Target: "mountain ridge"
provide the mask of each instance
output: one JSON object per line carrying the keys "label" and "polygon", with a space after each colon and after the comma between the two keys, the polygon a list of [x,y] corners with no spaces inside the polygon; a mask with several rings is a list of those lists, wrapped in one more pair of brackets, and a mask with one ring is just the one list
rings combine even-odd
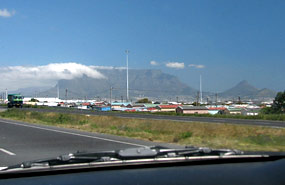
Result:
{"label": "mountain ridge", "polygon": [[[185,84],[179,80],[176,76],[162,72],[161,70],[137,69],[130,69],[129,72],[129,91],[130,97],[159,97],[166,98],[169,96],[177,96],[186,95],[193,96],[198,91],[193,88]],[[83,77],[70,80],[59,80],[58,83],[60,90],[60,94],[65,95],[65,89],[68,89],[68,98],[77,97],[102,97],[109,98],[110,90],[112,86],[112,96],[117,99],[126,99],[126,70],[116,69],[109,70],[107,69],[99,69],[98,71],[108,78],[102,79],[96,79],[90,78],[85,75]],[[56,86],[47,91],[42,94],[55,94],[56,90]]]}
{"label": "mountain ridge", "polygon": [[[129,92],[130,98],[135,98],[146,97],[164,99],[176,99],[176,97],[188,97],[192,100],[197,100],[197,90],[182,82],[181,82],[177,76],[162,72],[161,70],[145,69],[129,69]],[[59,80],[58,83],[60,91],[60,98],[62,99],[69,98],[67,99],[80,98],[102,98],[109,99],[112,90],[112,98],[120,100],[122,99],[126,99],[126,71],[122,69],[97,69],[107,78],[103,79],[96,79],[88,77],[85,75],[79,78],[68,80]],[[218,94],[219,97],[224,99],[235,98],[239,97],[244,99],[247,98],[275,98],[276,92],[266,88],[258,89],[245,80],[242,80],[234,86],[223,92]],[[57,85],[45,91],[38,93],[38,97],[57,97]],[[203,92],[203,98],[215,99],[215,93],[207,92]],[[31,93],[33,96],[35,93]]]}
{"label": "mountain ridge", "polygon": [[241,82],[229,89],[221,93],[220,96],[226,97],[230,97],[230,98],[234,97],[251,98],[265,98],[274,97],[276,94],[276,92],[267,88],[259,89],[250,84],[247,80],[242,80]]}

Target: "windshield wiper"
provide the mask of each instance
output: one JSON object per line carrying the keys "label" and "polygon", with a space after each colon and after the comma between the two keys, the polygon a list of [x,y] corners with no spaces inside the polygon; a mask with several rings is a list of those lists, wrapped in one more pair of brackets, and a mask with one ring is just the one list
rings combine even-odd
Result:
{"label": "windshield wiper", "polygon": [[150,147],[145,147],[133,148],[103,152],[89,153],[82,153],[78,152],[65,155],[57,156],[59,157],[49,159],[24,162],[20,164],[7,167],[1,171],[18,168],[47,167],[59,165],[72,164],[84,163],[113,161],[124,160],[149,159],[154,158],[167,158],[180,157],[203,156],[220,156],[237,155],[241,155],[244,153],[238,150],[224,149],[214,149],[203,147],[197,147],[187,146],[182,149],[171,149],[159,146],[154,146]]}
{"label": "windshield wiper", "polygon": [[162,157],[166,158],[171,157],[175,157],[196,156],[211,156],[215,155],[219,156],[226,155],[239,155],[243,154],[243,152],[238,150],[224,149],[213,149],[205,147],[200,147],[186,146],[185,148],[181,149],[173,149],[165,148],[158,146],[153,146],[155,147],[134,148],[127,149],[123,150],[120,150],[118,153],[119,158],[122,159],[134,159],[147,158]]}
{"label": "windshield wiper", "polygon": [[2,171],[10,169],[21,168],[43,167],[45,167],[59,165],[72,164],[81,163],[96,162],[100,162],[109,161],[111,157],[117,156],[115,151],[110,151],[108,152],[86,153],[72,153],[58,156],[58,157],[40,160],[37,160],[24,162],[20,164],[10,166],[5,169],[2,169]]}

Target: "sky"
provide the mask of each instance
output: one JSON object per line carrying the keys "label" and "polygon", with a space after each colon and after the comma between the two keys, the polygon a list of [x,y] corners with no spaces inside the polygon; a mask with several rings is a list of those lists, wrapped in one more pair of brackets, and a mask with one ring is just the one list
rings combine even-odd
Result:
{"label": "sky", "polygon": [[137,69],[157,69],[178,76],[181,81],[198,90],[200,75],[202,75],[203,91],[221,92],[232,87],[244,79],[258,88],[268,88],[278,91],[285,91],[285,51],[285,0],[195,0],[106,0],[102,1],[92,0],[0,0],[0,79],[0,91],[21,87],[54,85],[58,79],[71,79],[85,75],[95,78],[105,78],[94,66],[124,67],[126,63],[126,49],[130,50],[129,57],[129,67]]}

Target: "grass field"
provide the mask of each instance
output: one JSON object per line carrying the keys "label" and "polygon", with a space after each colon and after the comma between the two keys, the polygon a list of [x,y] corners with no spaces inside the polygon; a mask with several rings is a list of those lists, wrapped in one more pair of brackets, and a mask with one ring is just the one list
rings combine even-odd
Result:
{"label": "grass field", "polygon": [[[178,114],[175,112],[121,112],[119,113],[132,114],[152,114],[161,115],[180,116],[186,116],[203,117],[222,118],[244,119],[265,120],[268,120],[285,121],[285,114],[267,114],[261,113],[258,115],[252,116],[240,115],[226,114],[228,115],[215,114],[217,115],[205,114]],[[45,109],[55,109],[55,107],[42,106],[24,105],[23,106],[24,108],[28,108]],[[5,104],[0,104],[0,107],[7,107],[7,105]]]}
{"label": "grass field", "polygon": [[217,148],[230,148],[248,151],[285,151],[285,129],[281,128],[272,128],[256,126],[244,126],[228,124],[222,124],[191,122],[183,122],[159,120],[148,120],[124,118],[120,118],[113,116],[96,116],[58,113],[44,113],[27,111],[16,109],[12,109],[1,113],[0,112],[0,117],[8,119],[13,119],[33,123],[76,129],[85,131],[103,133],[116,135],[158,142],[176,143],[177,144],[186,145],[203,146]]}
{"label": "grass field", "polygon": [[237,114],[238,115],[228,114],[225,115],[221,114],[217,114],[213,115],[209,114],[178,114],[174,112],[156,112],[150,114],[166,115],[183,116],[187,116],[204,117],[222,118],[245,119],[264,120],[272,120],[281,121],[285,121],[285,114],[264,114],[260,113],[259,115],[249,116],[245,115],[241,115]]}

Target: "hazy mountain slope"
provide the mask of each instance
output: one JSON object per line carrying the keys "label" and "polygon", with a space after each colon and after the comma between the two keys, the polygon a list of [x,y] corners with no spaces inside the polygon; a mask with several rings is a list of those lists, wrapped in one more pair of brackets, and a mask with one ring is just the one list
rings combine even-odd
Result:
{"label": "hazy mountain slope", "polygon": [[277,92],[274,91],[266,88],[259,90],[257,94],[255,95],[258,97],[262,97],[260,98],[265,97],[275,97],[277,93]]}
{"label": "hazy mountain slope", "polygon": [[47,90],[51,88],[52,87],[45,86],[43,87],[35,87],[21,88],[17,90],[13,91],[11,91],[7,92],[12,94],[15,93],[19,93],[24,96],[28,97],[29,96],[38,96],[39,92],[42,92]]}
{"label": "hazy mountain slope", "polygon": [[[176,76],[165,73],[159,70],[145,70],[131,69],[129,72],[129,95],[130,99],[135,99],[139,97],[153,97],[163,99],[168,99],[172,98],[173,101],[177,97],[190,97],[190,99],[195,100],[197,95],[197,90],[196,90],[181,82]],[[83,77],[70,80],[59,80],[58,82],[60,90],[60,98],[65,99],[67,94],[67,99],[76,98],[105,98],[109,99],[110,95],[110,89],[112,86],[112,97],[117,100],[126,99],[126,70],[118,69],[101,69],[99,71],[107,78],[103,79],[95,79],[84,76]],[[253,86],[244,80],[239,83],[235,86],[218,95],[221,99],[233,98],[237,98],[239,97],[243,99],[250,98],[274,98],[277,92],[267,89],[259,89]],[[39,94],[38,96],[49,97],[57,97],[57,88],[54,87]],[[209,97],[211,99],[215,99],[214,93],[207,93],[203,92],[203,98]]]}
{"label": "hazy mountain slope", "polygon": [[[114,70],[99,70],[107,79],[95,79],[84,76],[82,78],[78,78],[70,80],[61,80],[58,82],[60,90],[60,97],[65,99],[66,89],[68,98],[83,98],[86,96],[87,98],[102,97],[108,98],[110,95],[110,87],[113,87],[112,94],[113,98],[119,99],[123,96],[124,100],[126,97],[126,71],[124,70],[112,69]],[[129,94],[130,98],[135,97],[143,96],[154,97],[164,97],[173,96],[186,95],[190,96],[195,94],[196,90],[183,83],[175,76],[168,74],[164,73],[159,70],[142,70],[131,69],[129,72]],[[43,95],[48,94],[51,96],[56,96],[56,87],[42,93]]]}
{"label": "hazy mountain slope", "polygon": [[277,93],[273,91],[268,89],[261,89],[261,90],[255,87],[250,84],[245,80],[244,80],[240,82],[235,86],[227,90],[220,94],[220,96],[225,97],[230,97],[239,98],[237,97],[246,98],[255,98],[270,97],[274,97],[276,94]]}

